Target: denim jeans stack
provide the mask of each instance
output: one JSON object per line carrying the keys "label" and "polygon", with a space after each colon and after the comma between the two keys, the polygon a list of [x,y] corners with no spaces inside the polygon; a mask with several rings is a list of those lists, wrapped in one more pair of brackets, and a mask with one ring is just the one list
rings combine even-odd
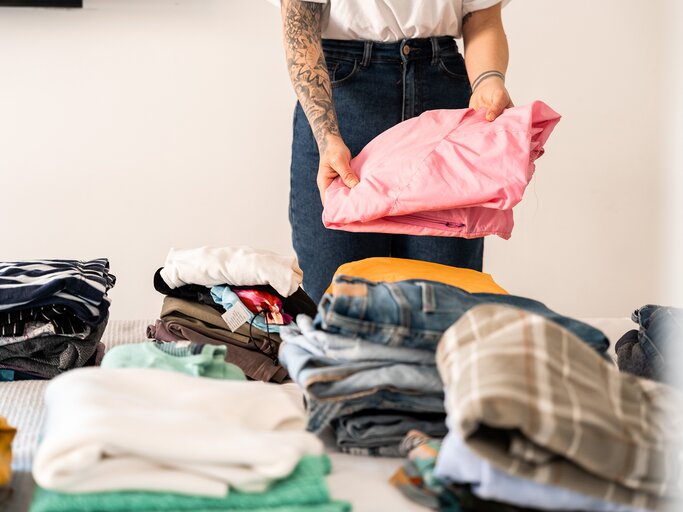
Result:
{"label": "denim jeans stack", "polygon": [[331,291],[322,297],[315,320],[303,315],[298,315],[296,324],[281,329],[280,362],[286,367],[291,377],[305,390],[309,415],[308,429],[320,434],[330,426],[340,451],[354,454],[388,456],[404,456],[399,444],[408,431],[416,429],[436,438],[446,434],[443,386],[435,364],[436,347],[446,329],[474,306],[485,303],[511,304],[549,318],[569,329],[604,356],[609,344],[603,333],[587,324],[559,315],[537,301],[516,296],[490,293],[469,293],[459,288],[434,281],[408,280],[391,283],[341,275],[335,278]]}

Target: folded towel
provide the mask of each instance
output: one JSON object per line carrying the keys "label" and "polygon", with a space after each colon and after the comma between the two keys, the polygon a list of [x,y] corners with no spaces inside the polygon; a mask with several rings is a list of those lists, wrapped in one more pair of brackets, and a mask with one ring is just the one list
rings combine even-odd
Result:
{"label": "folded towel", "polygon": [[44,436],[34,461],[33,474],[37,484],[45,488],[65,492],[92,492],[118,490],[162,491],[209,496],[224,496],[230,487],[247,492],[265,491],[272,482],[290,474],[302,456],[322,454],[322,444],[314,435],[305,431],[306,415],[291,393],[277,385],[260,382],[228,381],[201,378],[155,369],[113,369],[91,368],[68,372],[52,381],[45,391],[46,417]]}

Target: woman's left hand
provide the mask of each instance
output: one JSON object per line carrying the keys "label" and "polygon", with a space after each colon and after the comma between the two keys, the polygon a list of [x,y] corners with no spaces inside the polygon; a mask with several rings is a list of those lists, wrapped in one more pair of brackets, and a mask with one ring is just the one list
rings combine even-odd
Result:
{"label": "woman's left hand", "polygon": [[499,78],[494,76],[484,80],[477,86],[470,99],[469,107],[478,110],[481,108],[486,108],[486,121],[494,121],[506,108],[514,106],[503,81]]}

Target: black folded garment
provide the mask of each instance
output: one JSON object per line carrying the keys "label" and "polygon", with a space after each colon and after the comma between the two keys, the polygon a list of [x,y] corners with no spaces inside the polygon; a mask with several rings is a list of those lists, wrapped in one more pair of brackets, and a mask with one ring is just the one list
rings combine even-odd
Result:
{"label": "black folded garment", "polygon": [[0,369],[6,368],[44,379],[50,379],[65,371],[95,363],[99,344],[102,337],[108,321],[108,315],[92,331],[85,339],[80,339],[69,336],[44,336],[30,339],[6,345],[0,347]]}
{"label": "black folded garment", "polygon": [[50,323],[54,328],[56,335],[82,335],[89,329],[83,321],[76,317],[74,311],[66,306],[54,304],[44,306],[32,307],[24,309],[16,309],[4,311],[0,311],[0,336],[5,337],[21,336],[24,334],[26,323],[33,322]]}
{"label": "black folded garment", "polygon": [[648,359],[644,353],[642,347],[639,342],[638,331],[634,329],[627,332],[618,340],[615,346],[615,351],[617,355],[617,364],[620,371],[633,374],[636,376],[653,379],[653,372]]}
{"label": "black folded garment", "polygon": [[[224,308],[213,301],[210,294],[210,288],[205,286],[190,284],[175,288],[170,288],[161,275],[162,267],[157,270],[154,276],[154,286],[157,291],[167,296],[197,302],[208,305],[221,312],[225,312]],[[230,286],[231,289],[252,289],[266,292],[276,296],[282,301],[284,311],[295,318],[299,314],[304,314],[311,317],[315,317],[317,312],[317,306],[302,288],[298,288],[297,291],[288,297],[284,297],[280,294],[270,285],[252,285],[248,286]]]}

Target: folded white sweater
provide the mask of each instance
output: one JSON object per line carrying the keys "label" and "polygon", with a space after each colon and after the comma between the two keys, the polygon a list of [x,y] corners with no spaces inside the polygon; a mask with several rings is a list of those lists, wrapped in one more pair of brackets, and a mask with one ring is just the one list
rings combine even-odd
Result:
{"label": "folded white sweater", "polygon": [[304,454],[322,454],[322,444],[314,435],[305,431],[306,416],[295,394],[270,383],[205,379],[157,369],[114,369],[88,368],[70,371],[54,379],[46,388],[45,399],[47,413],[43,440],[34,459],[33,474],[36,482],[44,488],[66,492],[91,492],[115,490],[165,491],[208,496],[224,496],[231,487],[248,492],[264,491],[273,480],[288,476]]}
{"label": "folded white sweater", "polygon": [[187,284],[210,286],[225,284],[237,286],[262,285],[270,284],[277,292],[286,297],[294,293],[301,285],[303,274],[295,257],[289,257],[265,250],[259,250],[246,246],[234,246],[221,248],[203,247],[194,249],[170,250],[160,275],[171,289]]}

